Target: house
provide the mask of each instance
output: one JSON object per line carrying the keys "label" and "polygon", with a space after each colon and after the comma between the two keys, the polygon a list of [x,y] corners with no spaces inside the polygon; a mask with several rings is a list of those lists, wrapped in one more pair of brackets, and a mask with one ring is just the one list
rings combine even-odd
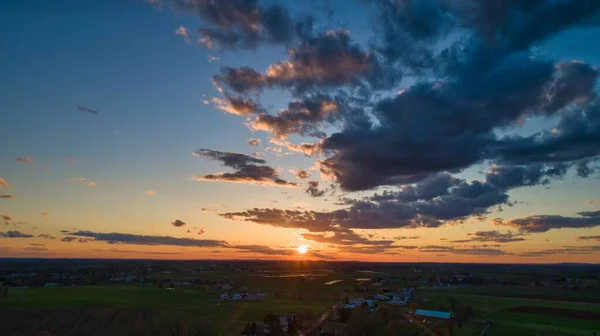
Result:
{"label": "house", "polygon": [[441,319],[451,319],[455,316],[450,312],[436,311],[431,310],[417,309],[414,314],[417,316],[422,317],[427,317]]}

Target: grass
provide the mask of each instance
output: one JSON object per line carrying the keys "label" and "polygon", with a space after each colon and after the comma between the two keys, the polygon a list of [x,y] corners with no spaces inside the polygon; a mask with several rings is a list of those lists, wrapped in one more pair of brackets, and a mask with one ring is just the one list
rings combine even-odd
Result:
{"label": "grass", "polygon": [[509,325],[517,325],[523,327],[527,327],[531,330],[549,331],[569,333],[589,333],[596,331],[600,331],[600,321],[586,320],[569,318],[557,316],[552,316],[531,314],[504,312],[500,311],[489,315],[488,318],[493,321]]}
{"label": "grass", "polygon": [[[130,285],[115,285],[111,286],[65,287],[50,287],[27,290],[11,290],[7,298],[0,300],[0,315],[9,313],[5,309],[10,308],[11,314],[16,314],[13,319],[18,320],[37,312],[43,315],[53,314],[57,316],[54,322],[48,322],[48,328],[52,330],[66,328],[61,324],[62,316],[71,316],[65,324],[73,325],[73,321],[98,320],[98,326],[112,322],[101,322],[106,315],[127,315],[129,320],[138,320],[137,316],[148,315],[152,319],[162,320],[162,324],[153,328],[160,328],[177,322],[192,326],[196,324],[208,325],[219,335],[239,334],[247,322],[260,321],[269,313],[319,314],[333,305],[337,301],[331,298],[322,298],[311,297],[300,300],[284,296],[277,298],[271,295],[264,301],[245,301],[235,302],[218,300],[219,292],[205,292],[193,289],[178,289],[172,290],[162,289],[152,286]],[[127,328],[130,323],[126,318],[123,323],[127,323]],[[64,334],[69,335],[68,329]],[[34,327],[25,325],[20,327]],[[78,333],[74,330],[73,335]]]}

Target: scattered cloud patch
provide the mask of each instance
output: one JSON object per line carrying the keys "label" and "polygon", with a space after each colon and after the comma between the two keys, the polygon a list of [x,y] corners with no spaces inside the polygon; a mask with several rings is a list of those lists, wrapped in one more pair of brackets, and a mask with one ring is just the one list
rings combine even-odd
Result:
{"label": "scattered cloud patch", "polygon": [[590,241],[588,240],[596,241],[600,242],[600,235],[598,236],[580,236],[576,237],[576,241],[577,240]]}
{"label": "scattered cloud patch", "polygon": [[32,157],[28,156],[23,156],[21,157],[17,157],[17,161],[25,164],[34,165],[36,163],[34,159]]}
{"label": "scattered cloud patch", "polygon": [[175,32],[175,34],[181,36],[186,43],[190,43],[190,41],[188,31],[186,27],[184,26],[180,26]]}
{"label": "scattered cloud patch", "polygon": [[172,225],[175,227],[182,227],[186,225],[186,223],[178,219],[174,220],[176,221],[171,222],[171,226]]}
{"label": "scattered cloud patch", "polygon": [[261,142],[261,140],[257,138],[251,138],[247,140],[247,144],[250,146],[259,146]]}
{"label": "scattered cloud patch", "polygon": [[96,183],[86,178],[78,177],[80,178],[71,178],[70,181],[79,182],[85,183],[88,187],[95,187],[96,185]]}
{"label": "scattered cloud patch", "polygon": [[148,190],[143,193],[148,196],[153,196],[157,194],[155,190]]}
{"label": "scattered cloud patch", "polygon": [[290,173],[295,175],[297,179],[306,179],[311,177],[311,176],[310,172],[304,169],[297,169],[293,168],[289,170]]}
{"label": "scattered cloud patch", "polygon": [[0,199],[10,199],[14,198],[14,195],[10,194],[0,194]]}
{"label": "scattered cloud patch", "polygon": [[600,226],[600,210],[596,211],[584,211],[578,213],[579,217],[569,217],[557,215],[544,215],[532,216],[516,219],[501,224],[503,225],[509,226],[523,232],[534,233],[546,232],[553,229],[572,228],[588,228]]}
{"label": "scattered cloud patch", "polygon": [[40,238],[52,240],[56,239],[56,237],[49,234],[40,234],[36,237]]}

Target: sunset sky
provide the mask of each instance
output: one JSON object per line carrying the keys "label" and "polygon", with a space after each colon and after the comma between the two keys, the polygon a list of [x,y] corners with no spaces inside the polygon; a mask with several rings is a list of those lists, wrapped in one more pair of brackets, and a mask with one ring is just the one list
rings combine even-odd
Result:
{"label": "sunset sky", "polygon": [[0,2],[0,257],[219,259],[297,259],[519,263],[592,262],[600,261],[600,71],[600,0],[531,1],[381,0],[282,1],[260,0],[150,0],[60,1],[8,0]]}

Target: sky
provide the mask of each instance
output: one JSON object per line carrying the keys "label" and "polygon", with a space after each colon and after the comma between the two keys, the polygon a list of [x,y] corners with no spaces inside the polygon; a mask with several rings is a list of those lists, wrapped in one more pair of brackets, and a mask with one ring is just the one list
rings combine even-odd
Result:
{"label": "sky", "polygon": [[593,42],[600,33],[600,2],[594,0],[526,1],[384,0],[277,1],[267,0],[138,0],[74,1],[11,0],[0,3],[0,79],[0,257],[89,258],[358,260],[362,261],[512,263],[598,262],[600,258],[600,110],[599,87],[600,45]]}

